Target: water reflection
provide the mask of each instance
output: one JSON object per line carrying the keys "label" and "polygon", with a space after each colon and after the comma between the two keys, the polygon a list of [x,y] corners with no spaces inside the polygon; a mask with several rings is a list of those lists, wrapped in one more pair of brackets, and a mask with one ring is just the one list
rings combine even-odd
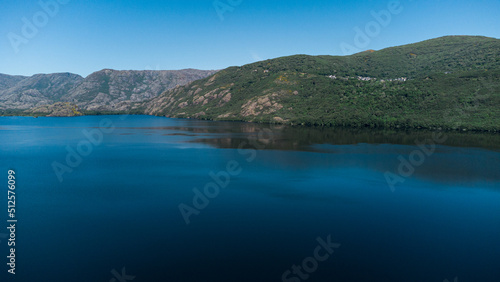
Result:
{"label": "water reflection", "polygon": [[[239,148],[242,143],[258,143],[257,149],[274,150],[288,150],[315,151],[314,145],[322,144],[341,145],[350,145],[363,143],[370,144],[383,144],[416,145],[417,142],[432,139],[434,132],[430,131],[415,131],[393,130],[334,128],[309,127],[230,122],[218,122],[182,120],[181,126],[139,127],[128,128],[124,127],[122,129],[165,131],[173,131],[177,133],[164,133],[165,136],[188,136],[195,137],[204,136],[204,138],[196,138],[188,142],[207,144],[219,148]],[[459,147],[473,147],[491,150],[500,151],[500,134],[467,132],[452,132],[441,132],[448,139],[440,145]]]}
{"label": "water reflection", "polygon": [[[300,127],[246,123],[179,120],[176,126],[138,127],[128,129],[155,131],[157,135],[170,137],[179,136],[185,138],[181,142],[193,144],[202,144],[221,149],[252,149],[274,151],[266,154],[260,153],[260,160],[272,166],[293,169],[321,168],[336,169],[346,168],[366,169],[377,172],[381,176],[388,171],[396,173],[401,163],[398,157],[408,158],[412,152],[420,150],[417,144],[432,139],[436,132],[426,131],[383,130],[363,129],[328,128]],[[436,144],[434,153],[426,157],[423,163],[415,168],[412,178],[467,185],[480,181],[499,183],[500,177],[498,170],[500,166],[500,134],[491,134],[467,132],[441,132],[444,141]],[[298,152],[312,152],[321,153],[312,158]]]}

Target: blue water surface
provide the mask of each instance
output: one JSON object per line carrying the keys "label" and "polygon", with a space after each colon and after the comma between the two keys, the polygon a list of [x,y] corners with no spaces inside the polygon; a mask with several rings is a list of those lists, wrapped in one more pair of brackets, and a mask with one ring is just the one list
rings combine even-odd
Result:
{"label": "blue water surface", "polygon": [[[134,281],[445,281],[500,281],[500,152],[490,139],[488,145],[455,146],[436,143],[433,153],[425,157],[409,176],[402,177],[398,171],[402,157],[406,159],[419,148],[410,142],[391,142],[392,132],[370,143],[356,132],[348,136],[328,129],[298,129],[238,123],[182,120],[143,116],[91,116],[70,118],[0,117],[0,182],[4,181],[0,202],[0,281],[120,281],[115,275],[125,273]],[[7,172],[12,169],[16,175],[16,275],[7,274],[8,239],[1,235],[7,233]],[[319,243],[318,238],[340,244],[324,261],[311,260]],[[386,178],[388,172],[403,178],[400,183],[390,187]],[[197,210],[186,219],[180,211],[180,204]],[[404,133],[404,140],[422,138],[416,133]],[[208,184],[211,194],[200,196],[193,189],[202,193]],[[301,273],[294,272],[293,264],[301,267]],[[448,143],[461,136],[450,135]]]}

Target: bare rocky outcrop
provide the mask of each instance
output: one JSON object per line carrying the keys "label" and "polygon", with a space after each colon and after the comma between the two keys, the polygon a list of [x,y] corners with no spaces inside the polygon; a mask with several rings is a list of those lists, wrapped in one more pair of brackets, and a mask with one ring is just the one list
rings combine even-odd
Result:
{"label": "bare rocky outcrop", "polygon": [[275,112],[283,108],[283,106],[272,99],[277,96],[276,94],[272,95],[268,95],[270,94],[264,96],[255,98],[250,100],[241,107],[242,109],[240,114],[244,117],[253,116],[258,116],[262,114],[270,114]]}

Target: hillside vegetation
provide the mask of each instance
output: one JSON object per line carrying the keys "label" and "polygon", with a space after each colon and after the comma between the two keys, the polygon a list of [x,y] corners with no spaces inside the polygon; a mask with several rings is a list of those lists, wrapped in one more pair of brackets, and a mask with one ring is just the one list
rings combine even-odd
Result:
{"label": "hillside vegetation", "polygon": [[208,77],[168,91],[149,101],[135,106],[135,112],[161,116],[188,118],[334,126],[393,128],[432,128],[500,131],[500,40],[486,37],[450,36],[377,51],[368,51],[349,56],[313,56],[299,55],[263,61],[239,67],[231,67]]}

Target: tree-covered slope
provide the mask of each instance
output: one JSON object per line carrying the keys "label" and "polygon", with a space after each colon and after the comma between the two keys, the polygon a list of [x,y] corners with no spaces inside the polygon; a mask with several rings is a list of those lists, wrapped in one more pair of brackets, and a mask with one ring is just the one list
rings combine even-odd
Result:
{"label": "tree-covered slope", "polygon": [[450,36],[378,51],[368,51],[349,56],[313,56],[299,55],[268,60],[240,67],[231,67],[207,78],[170,90],[140,106],[137,110],[148,114],[178,117],[224,120],[234,120],[339,126],[453,128],[481,130],[500,130],[500,40],[484,37]]}

